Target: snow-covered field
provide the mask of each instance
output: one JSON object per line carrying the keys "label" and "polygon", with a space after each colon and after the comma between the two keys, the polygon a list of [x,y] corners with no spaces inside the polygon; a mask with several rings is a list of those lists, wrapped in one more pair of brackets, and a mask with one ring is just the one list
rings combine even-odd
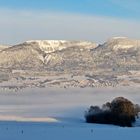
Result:
{"label": "snow-covered field", "polygon": [[0,90],[0,140],[45,140],[43,139],[52,140],[75,140],[84,139],[88,140],[92,139],[106,139],[111,140],[118,139],[116,140],[125,139],[139,139],[140,135],[140,131],[139,122],[137,122],[137,126],[132,128],[125,128],[117,126],[110,125],[90,124],[85,123],[84,117],[84,113],[87,108],[91,105],[101,105],[106,102],[111,100],[116,97],[122,96],[127,98],[135,103],[140,104],[140,95],[138,87],[119,87],[115,88],[72,88],[68,89],[52,88],[35,88],[25,89],[17,92],[5,91]]}

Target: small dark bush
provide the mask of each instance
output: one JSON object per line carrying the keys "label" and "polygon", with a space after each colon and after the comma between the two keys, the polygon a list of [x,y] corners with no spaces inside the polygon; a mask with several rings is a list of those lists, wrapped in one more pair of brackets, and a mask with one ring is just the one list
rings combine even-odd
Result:
{"label": "small dark bush", "polygon": [[135,121],[135,117],[138,116],[138,112],[140,112],[140,107],[139,105],[135,105],[130,101],[129,100],[122,97],[117,97],[119,98],[115,98],[111,103],[108,102],[101,107],[103,108],[101,108],[97,106],[91,106],[88,111],[87,111],[85,115],[86,121],[88,123],[95,123],[108,124],[112,124],[121,126],[125,126],[132,127],[132,125]]}
{"label": "small dark bush", "polygon": [[140,105],[137,104],[134,106],[135,110],[135,114],[138,118],[138,114],[140,111]]}

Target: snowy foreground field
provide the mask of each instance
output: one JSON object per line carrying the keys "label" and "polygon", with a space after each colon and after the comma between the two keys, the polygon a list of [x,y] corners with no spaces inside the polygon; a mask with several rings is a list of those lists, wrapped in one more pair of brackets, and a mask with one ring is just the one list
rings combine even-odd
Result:
{"label": "snowy foreground field", "polygon": [[85,123],[84,117],[84,113],[90,105],[101,105],[106,102],[110,101],[116,97],[121,96],[125,97],[135,103],[140,104],[140,98],[139,87],[118,87],[116,88],[83,88],[85,89],[77,88],[64,89],[56,88],[46,88],[38,89],[40,88],[29,89],[25,89],[17,92],[5,91],[0,90],[0,140],[62,140],[94,140],[98,139],[117,140],[123,139],[130,140],[135,139],[133,140],[139,139],[140,135],[140,126],[139,119],[133,128],[121,127],[112,125],[90,124]]}

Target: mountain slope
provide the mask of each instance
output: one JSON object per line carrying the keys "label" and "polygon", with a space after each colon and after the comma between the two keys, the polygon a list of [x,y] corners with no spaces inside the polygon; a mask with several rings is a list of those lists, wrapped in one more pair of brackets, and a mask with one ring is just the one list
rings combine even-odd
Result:
{"label": "mountain slope", "polygon": [[135,49],[135,50],[139,48],[140,48],[140,40],[137,40],[129,39],[125,37],[115,37],[110,39],[102,45],[105,47],[107,47],[114,51],[124,50]]}
{"label": "mountain slope", "polygon": [[140,49],[139,40],[134,40],[122,37],[110,39],[102,45],[98,45],[94,43],[90,42],[83,41],[45,40],[41,41],[39,40],[27,41],[23,43],[4,49],[0,53],[0,80],[1,84],[0,87],[3,87],[5,90],[5,87],[16,89],[20,89],[26,87],[44,87],[48,86],[71,87],[94,87],[111,86],[113,87],[119,85],[134,85],[132,84],[140,85]]}
{"label": "mountain slope", "polygon": [[[44,40],[45,41],[36,40],[34,41],[28,41],[18,45],[13,46],[4,50],[0,52],[0,66],[5,68],[20,69],[38,69],[46,67],[48,67],[48,63],[51,61],[52,65],[54,62],[54,64],[61,63],[62,55],[58,52],[72,48],[76,48],[77,53],[79,53],[84,50],[89,50],[96,47],[96,44],[91,42],[81,41],[64,41]],[[73,52],[68,52],[71,53],[75,53]],[[73,51],[73,50],[74,49],[70,50]],[[71,57],[70,59],[72,59]]]}
{"label": "mountain slope", "polygon": [[0,45],[0,51],[1,51],[11,46],[4,45]]}
{"label": "mountain slope", "polygon": [[35,40],[27,41],[21,44],[16,45],[9,48],[5,49],[0,52],[0,67],[3,68],[23,70],[43,70],[47,71],[72,72],[76,71],[81,72],[92,71],[119,71],[140,70],[140,40],[134,40],[122,37],[117,37],[108,40],[108,41],[101,45],[96,44],[91,42],[81,41],[77,41],[55,40]]}
{"label": "mountain slope", "polygon": [[122,37],[124,38],[113,38],[109,40],[102,45],[100,45],[96,48],[92,50],[94,54],[94,58],[95,58],[97,62],[95,63],[100,67],[104,68],[109,68],[113,70],[123,71],[134,70],[140,70],[140,40],[134,40],[126,38]]}

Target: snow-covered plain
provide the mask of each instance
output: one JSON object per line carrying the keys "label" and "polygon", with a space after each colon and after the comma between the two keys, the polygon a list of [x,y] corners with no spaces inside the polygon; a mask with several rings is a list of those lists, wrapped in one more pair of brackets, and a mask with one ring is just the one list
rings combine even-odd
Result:
{"label": "snow-covered plain", "polygon": [[139,87],[117,87],[115,88],[71,88],[67,89],[53,88],[35,88],[25,89],[17,92],[5,91],[0,90],[0,140],[45,140],[43,139],[52,140],[75,140],[81,139],[92,140],[101,139],[116,140],[125,139],[129,140],[134,139],[139,139],[140,135],[140,131],[139,122],[137,122],[136,127],[130,128],[125,128],[117,126],[112,125],[90,124],[85,123],[84,116],[84,111],[91,105],[101,105],[106,102],[111,100],[116,97],[121,96],[125,97],[129,99],[135,103],[140,104],[140,100]]}

